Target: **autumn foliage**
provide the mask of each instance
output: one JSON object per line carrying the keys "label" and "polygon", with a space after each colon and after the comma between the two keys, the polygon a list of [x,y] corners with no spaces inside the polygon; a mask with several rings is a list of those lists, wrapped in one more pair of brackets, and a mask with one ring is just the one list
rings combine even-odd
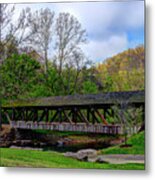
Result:
{"label": "autumn foliage", "polygon": [[129,49],[112,57],[107,59],[98,65],[97,68],[98,73],[98,77],[104,86],[104,91],[108,90],[109,91],[119,91],[138,90],[143,90],[144,88],[144,70],[145,66],[144,53],[144,48],[143,46],[139,46],[133,49]]}

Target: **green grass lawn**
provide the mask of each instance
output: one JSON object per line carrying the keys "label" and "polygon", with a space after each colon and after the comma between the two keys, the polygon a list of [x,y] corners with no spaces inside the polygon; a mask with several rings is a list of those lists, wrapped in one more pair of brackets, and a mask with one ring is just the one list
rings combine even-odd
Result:
{"label": "green grass lawn", "polygon": [[121,145],[112,147],[105,149],[104,149],[100,152],[103,154],[144,154],[145,148],[145,132],[141,132],[139,133],[134,135],[130,138],[128,139],[127,143],[132,145],[132,147],[127,147],[123,148],[121,147],[119,146]]}
{"label": "green grass lawn", "polygon": [[7,148],[2,148],[0,149],[1,155],[1,166],[10,167],[37,167],[60,168],[88,168],[93,169],[91,168],[98,169],[120,169],[124,170],[128,169],[139,170],[143,170],[144,168],[144,164],[118,164],[120,165],[114,164],[102,164],[90,162],[82,162],[68,157],[64,157],[63,154],[51,151],[45,152],[46,151],[28,150],[11,149]]}

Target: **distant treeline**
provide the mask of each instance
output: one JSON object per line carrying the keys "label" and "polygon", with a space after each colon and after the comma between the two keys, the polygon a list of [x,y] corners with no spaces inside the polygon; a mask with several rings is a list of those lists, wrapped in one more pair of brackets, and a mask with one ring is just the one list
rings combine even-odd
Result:
{"label": "distant treeline", "polygon": [[111,91],[121,91],[140,90],[144,89],[144,46],[140,46],[134,49],[130,49],[110,58],[109,58],[98,65],[96,65],[89,67],[85,67],[81,68],[77,77],[77,70],[73,67],[68,69],[68,67],[63,67],[61,77],[58,70],[56,66],[50,60],[48,63],[49,70],[45,75],[44,68],[43,64],[39,62],[37,53],[33,51],[32,53],[26,54],[13,54],[8,58],[4,60],[0,67],[0,89],[2,97],[6,100],[8,99],[25,98],[40,97],[61,95],[76,94],[80,94],[99,93]]}

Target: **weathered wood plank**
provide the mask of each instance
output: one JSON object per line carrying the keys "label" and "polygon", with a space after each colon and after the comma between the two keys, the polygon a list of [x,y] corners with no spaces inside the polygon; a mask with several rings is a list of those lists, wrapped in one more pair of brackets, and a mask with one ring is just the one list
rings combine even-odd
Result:
{"label": "weathered wood plank", "polygon": [[48,130],[65,131],[72,131],[85,132],[94,133],[111,134],[122,134],[122,127],[119,125],[110,125],[96,124],[78,123],[70,124],[72,123],[60,122],[62,123],[56,122],[58,123],[54,122],[50,123],[44,122],[39,122],[27,121],[29,122],[21,121],[11,121],[10,123],[11,127],[15,128],[28,129],[44,129]]}

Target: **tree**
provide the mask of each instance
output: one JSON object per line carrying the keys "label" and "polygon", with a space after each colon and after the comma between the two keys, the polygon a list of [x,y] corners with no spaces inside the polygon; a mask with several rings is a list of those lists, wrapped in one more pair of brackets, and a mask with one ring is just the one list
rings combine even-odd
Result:
{"label": "tree", "polygon": [[5,43],[4,42],[6,34],[5,36],[6,31],[4,34],[5,29],[8,28],[10,32],[11,30],[11,20],[14,10],[14,6],[9,10],[7,9],[8,5],[6,4],[1,4],[0,2],[0,62],[1,60],[1,63],[4,58],[5,54],[4,49],[5,49],[4,47]]}
{"label": "tree", "polygon": [[[15,52],[13,50],[17,51],[17,47],[22,45],[22,44],[26,39],[32,35],[27,30],[27,18],[29,10],[29,8],[23,9],[20,14],[18,18],[16,19],[16,23],[13,22],[13,19],[15,11],[15,7],[14,5],[2,4],[0,2],[0,62],[3,62],[6,57],[7,59],[8,51],[10,54]],[[11,53],[8,49],[9,46],[12,50],[12,52]],[[11,48],[12,47],[14,48]]]}
{"label": "tree", "polygon": [[19,52],[18,45],[18,41],[15,39],[17,38],[12,35],[10,35],[6,36],[6,38],[5,43],[6,41],[5,48],[5,55],[6,53],[5,57],[6,59],[10,57],[14,54],[18,54]]}
{"label": "tree", "polygon": [[52,29],[54,24],[54,12],[51,12],[51,10],[47,8],[45,9],[41,9],[34,12],[35,13],[31,12],[29,14],[28,20],[29,30],[33,36],[28,39],[29,45],[31,46],[42,54],[44,61],[44,70],[45,74],[47,74],[48,68],[48,54],[50,46],[52,41],[53,33]]}
{"label": "tree", "polygon": [[34,84],[36,84],[35,80],[37,77],[37,72],[39,68],[40,70],[40,64],[35,60],[24,54],[20,55],[14,55],[12,56],[7,59],[5,59],[0,69],[0,75],[1,79],[0,83],[1,89],[0,93],[3,95],[3,98],[9,98],[13,99],[21,96],[22,95],[24,96],[30,90]]}
{"label": "tree", "polygon": [[[114,92],[111,98],[114,100],[115,104],[112,108],[111,110],[113,111],[113,120],[111,120],[115,123],[118,123],[122,125],[123,129],[123,133],[125,138],[125,144],[126,146],[127,142],[128,135],[130,135],[133,133],[137,133],[139,130],[139,128],[143,122],[143,109],[142,107],[136,108],[138,107],[134,107],[134,105],[129,102],[134,99],[134,97],[135,95],[135,97],[139,96],[140,92],[137,92],[137,93],[133,96],[132,92],[127,92],[129,93],[125,95],[123,92],[120,92],[120,97],[118,97]],[[130,132],[131,129],[134,132]]]}
{"label": "tree", "polygon": [[98,92],[98,91],[97,87],[95,83],[91,81],[84,81],[83,86],[83,93],[86,94],[91,94],[89,93],[93,94],[92,93],[94,94]]}
{"label": "tree", "polygon": [[144,67],[145,63],[144,56],[144,47],[142,46],[138,46],[138,47],[131,49],[129,49],[112,57],[107,59],[102,63],[97,66],[98,74],[98,78],[101,79],[103,86],[105,91],[118,91],[143,90],[144,88]]}
{"label": "tree", "polygon": [[[60,78],[62,82],[63,88],[67,91],[65,92],[69,94],[72,91],[75,91],[79,75],[81,70],[88,62],[88,61],[85,57],[83,52],[80,47],[80,45],[86,42],[86,31],[82,29],[82,27],[78,20],[73,16],[68,13],[60,13],[56,21],[56,41],[55,50],[56,50],[54,58],[54,62],[58,72]],[[66,80],[66,84],[63,80],[64,76],[63,72],[63,68],[66,69],[67,75]],[[71,77],[75,85],[72,86],[72,90],[71,89]],[[74,72],[72,75],[71,72],[74,68]],[[74,80],[73,78],[74,75]]]}

